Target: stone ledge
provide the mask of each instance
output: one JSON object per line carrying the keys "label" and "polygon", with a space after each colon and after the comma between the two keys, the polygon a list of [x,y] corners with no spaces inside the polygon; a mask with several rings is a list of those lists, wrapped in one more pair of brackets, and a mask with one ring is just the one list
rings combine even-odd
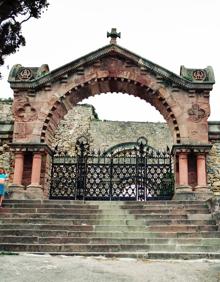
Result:
{"label": "stone ledge", "polygon": [[211,199],[213,197],[213,193],[210,191],[204,192],[184,191],[180,191],[182,192],[177,192],[174,196],[172,200],[183,201],[183,200],[190,201],[194,200],[197,201],[203,200],[205,201]]}
{"label": "stone ledge", "polygon": [[35,200],[39,199],[40,200],[44,199],[43,191],[41,186],[28,186],[27,188],[23,187],[25,186],[19,185],[20,186],[12,184],[8,187],[7,192],[7,194],[6,199],[21,200]]}

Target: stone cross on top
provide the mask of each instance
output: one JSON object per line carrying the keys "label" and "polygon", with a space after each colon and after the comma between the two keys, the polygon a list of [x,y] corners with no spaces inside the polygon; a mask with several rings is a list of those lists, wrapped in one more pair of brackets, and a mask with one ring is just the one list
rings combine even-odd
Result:
{"label": "stone cross on top", "polygon": [[121,32],[117,33],[117,29],[116,28],[112,28],[111,31],[112,32],[107,32],[107,38],[110,37],[111,37],[110,44],[117,44],[117,37],[119,38],[121,37],[121,33],[119,33]]}

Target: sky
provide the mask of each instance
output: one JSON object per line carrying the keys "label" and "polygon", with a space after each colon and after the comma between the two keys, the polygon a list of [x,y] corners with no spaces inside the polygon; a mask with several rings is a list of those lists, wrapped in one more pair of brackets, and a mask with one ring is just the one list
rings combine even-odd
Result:
{"label": "sky", "polygon": [[[20,64],[27,67],[38,67],[44,64],[49,64],[50,71],[61,66],[108,44],[110,40],[105,35],[113,27],[121,32],[121,39],[117,39],[119,45],[179,75],[181,64],[188,68],[204,68],[211,65],[214,70],[216,83],[210,96],[211,110],[210,120],[220,120],[220,54],[219,32],[220,28],[220,0],[138,0],[134,1],[128,0],[113,0],[109,1],[97,0],[82,0],[78,1],[64,0],[49,0],[50,4],[48,10],[44,12],[40,20],[32,19],[23,24],[23,34],[26,39],[26,46],[21,48],[17,53],[6,57],[5,65],[0,68],[3,78],[0,82],[0,97],[5,98],[14,96],[7,81],[9,71],[14,64]],[[157,110],[143,100],[126,94],[101,94],[83,101],[94,105],[100,118],[110,120],[157,121],[163,121],[163,118]]]}

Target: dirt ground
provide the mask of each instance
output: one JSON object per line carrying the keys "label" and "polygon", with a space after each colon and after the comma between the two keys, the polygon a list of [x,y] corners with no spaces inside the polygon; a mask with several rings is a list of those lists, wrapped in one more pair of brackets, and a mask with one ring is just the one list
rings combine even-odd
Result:
{"label": "dirt ground", "polygon": [[44,255],[36,255],[25,254],[17,256],[11,255],[0,255],[0,282],[69,282],[73,281],[80,282],[127,282],[161,282],[165,281],[186,282],[220,282],[220,260],[199,260],[183,261],[179,260],[175,261],[160,261],[128,259],[108,259],[101,257],[97,258],[87,257],[56,256]]}

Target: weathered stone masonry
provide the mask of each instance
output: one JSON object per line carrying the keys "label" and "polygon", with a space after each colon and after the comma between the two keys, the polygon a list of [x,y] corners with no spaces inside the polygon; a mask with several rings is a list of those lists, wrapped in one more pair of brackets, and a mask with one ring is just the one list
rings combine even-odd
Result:
{"label": "weathered stone masonry", "polygon": [[13,122],[14,124],[12,113],[12,100],[10,99],[0,99],[0,166],[4,167],[7,171],[10,171],[12,166],[13,166],[13,158],[11,152],[10,154],[10,149],[8,144],[12,142],[13,128]]}
{"label": "weathered stone masonry", "polygon": [[74,156],[75,141],[81,136],[87,137],[91,149],[97,151],[99,150],[104,151],[118,144],[128,142],[136,142],[138,137],[144,137],[148,140],[148,144],[153,147],[164,150],[168,145],[171,149],[173,144],[170,131],[166,123],[140,122],[131,122],[109,121],[101,121],[96,118],[93,113],[93,107],[86,105],[77,105],[74,109],[70,110],[61,122],[56,131],[53,146],[58,145],[59,150],[65,150]]}
{"label": "weathered stone masonry", "polygon": [[210,152],[207,157],[207,162],[208,182],[209,186],[211,187],[213,191],[216,195],[220,195],[220,124],[219,120],[218,122],[212,121],[214,122],[209,122],[209,138],[211,145],[212,143],[212,148]]}

